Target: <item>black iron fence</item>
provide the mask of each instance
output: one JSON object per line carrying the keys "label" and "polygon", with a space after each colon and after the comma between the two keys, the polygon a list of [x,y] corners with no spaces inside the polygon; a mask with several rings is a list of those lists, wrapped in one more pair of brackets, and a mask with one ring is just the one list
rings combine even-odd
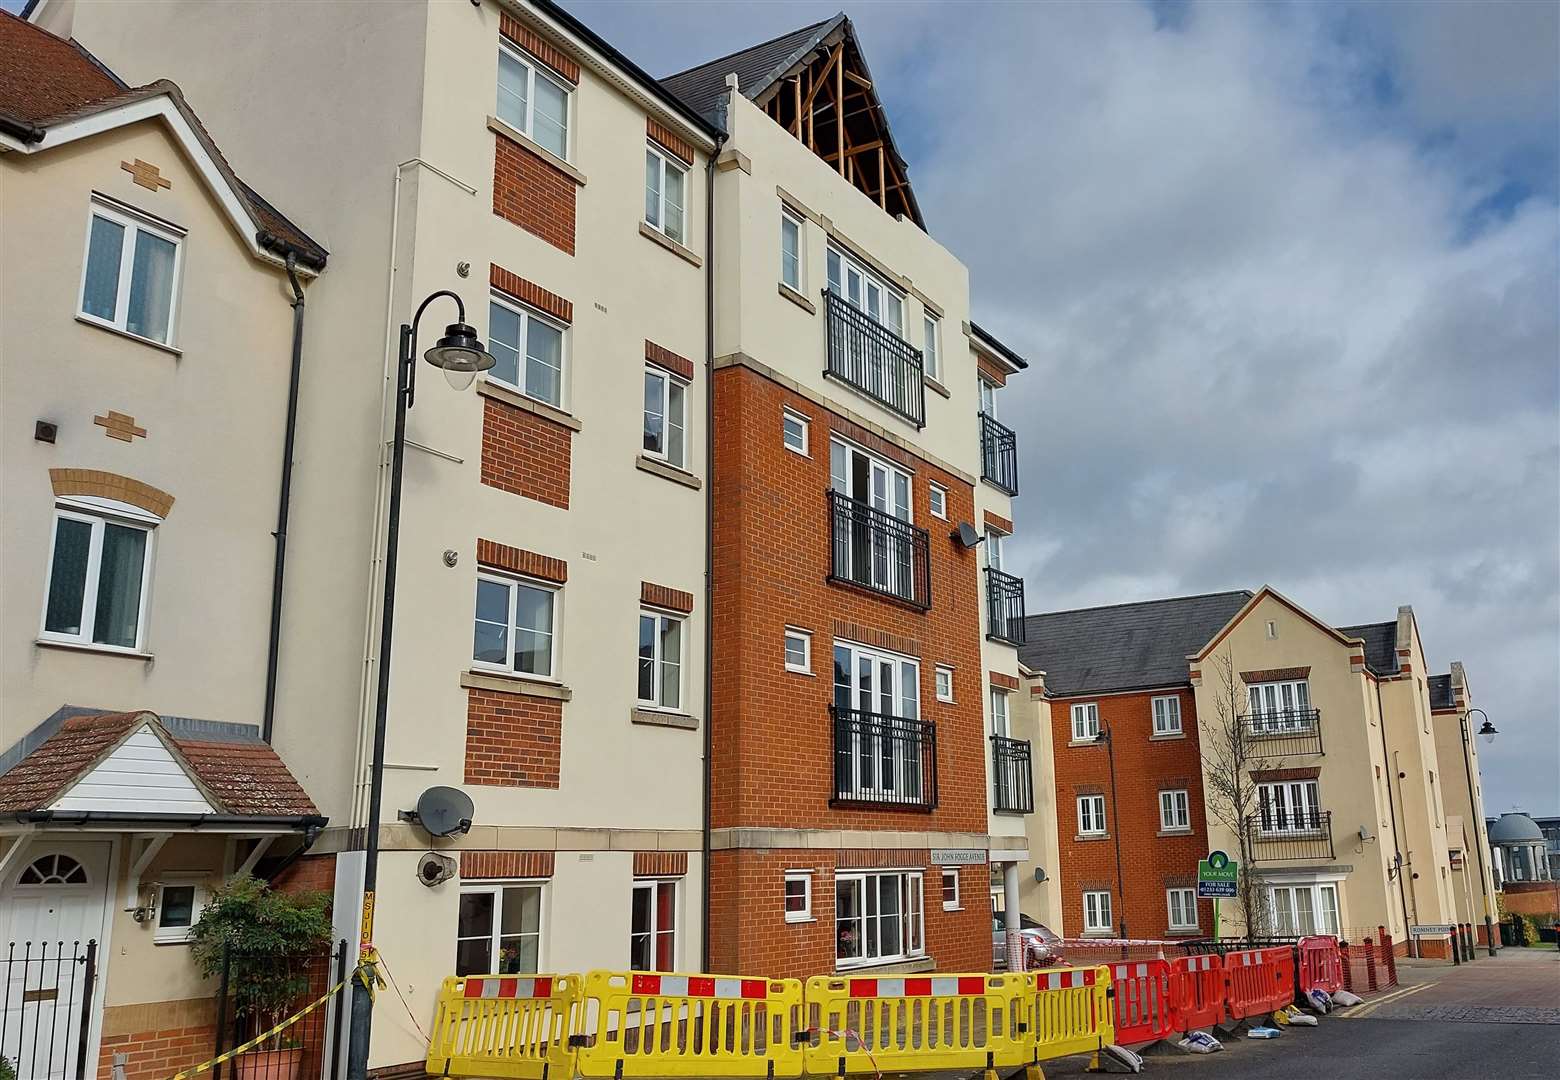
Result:
{"label": "black iron fence", "polygon": [[1022,579],[988,566],[986,570],[987,618],[988,636],[997,640],[1013,644],[1023,644],[1025,640],[1025,611],[1024,584]]}
{"label": "black iron fence", "polygon": [[[309,1005],[347,976],[348,942],[340,941],[333,946],[300,955],[271,955],[228,951],[224,956],[219,986],[214,1057],[250,1041]],[[227,1063],[212,1067],[212,1080],[221,1080],[224,1069],[229,1077],[247,1080],[324,1080],[337,1075],[342,1048],[340,1036],[348,993],[345,988],[277,1035],[266,1039]]]}
{"label": "black iron fence", "polygon": [[850,582],[924,609],[931,607],[929,552],[929,539],[927,531],[832,489],[828,492],[832,557],[830,579]]}
{"label": "black iron fence", "polygon": [[1288,708],[1261,712],[1254,712],[1241,717],[1241,735],[1249,758],[1272,758],[1296,755],[1319,755],[1324,753],[1319,708]]}
{"label": "black iron fence", "polygon": [[1330,859],[1335,856],[1331,828],[1331,811],[1307,808],[1295,809],[1266,805],[1260,812],[1247,818],[1245,824],[1253,861],[1268,862],[1298,859]]}
{"label": "black iron fence", "polygon": [[828,326],[827,374],[837,377],[919,428],[924,425],[924,392],[922,355],[920,351],[839,294],[825,289],[824,296]]}
{"label": "black iron fence", "polygon": [[1030,814],[1034,811],[1031,745],[1029,741],[991,735],[993,783],[993,811],[1000,813]]}
{"label": "black iron fence", "polygon": [[1018,471],[1015,432],[984,412],[980,413],[981,429],[982,477],[1010,495],[1018,494]]}
{"label": "black iron fence", "polygon": [[835,707],[831,707],[834,731],[834,803],[869,804],[928,811],[937,805],[937,771],[936,730],[933,722]]}
{"label": "black iron fence", "polygon": [[97,975],[97,942],[85,941],[8,942],[3,960],[4,980],[0,992],[0,1061],[9,1062],[18,1080],[65,1078],[84,1080],[88,1072],[89,1021]]}

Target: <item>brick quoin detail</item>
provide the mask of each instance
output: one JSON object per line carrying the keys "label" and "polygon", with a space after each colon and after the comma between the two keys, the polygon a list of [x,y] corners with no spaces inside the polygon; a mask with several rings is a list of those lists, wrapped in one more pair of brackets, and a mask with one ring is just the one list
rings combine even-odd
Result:
{"label": "brick quoin detail", "polygon": [[647,118],[647,136],[664,148],[690,165],[694,162],[694,152],[692,146],[669,129],[652,118]]}
{"label": "brick quoin detail", "polygon": [[480,478],[483,484],[565,509],[569,507],[572,448],[572,430],[530,411],[491,397],[483,397],[484,407]]}
{"label": "brick quoin detail", "polygon": [[641,603],[686,614],[692,612],[694,605],[694,597],[692,593],[648,582],[641,582]]}
{"label": "brick quoin detail", "polygon": [[688,853],[684,851],[652,852],[634,852],[633,873],[635,877],[674,877],[686,875],[688,866]]}
{"label": "brick quoin detail", "polygon": [[520,694],[468,689],[468,713],[464,779],[467,784],[558,789],[559,784],[562,702]]}
{"label": "brick quoin detail", "polygon": [[501,569],[559,584],[567,583],[567,561],[480,538],[477,543],[477,560],[479,565]]}
{"label": "brick quoin detail", "polygon": [[500,11],[500,34],[517,47],[523,50],[571,83],[579,84],[580,66],[562,51],[543,39],[506,12]]}
{"label": "brick quoin detail", "polygon": [[694,375],[694,366],[691,361],[672,351],[650,341],[645,340],[646,360],[650,363],[668,370],[686,381],[691,381]]}
{"label": "brick quoin detail", "polygon": [[984,514],[984,522],[987,527],[1007,535],[1013,535],[1014,527],[1012,520],[987,510]]}
{"label": "brick quoin detail", "polygon": [[1309,678],[1310,666],[1299,667],[1283,668],[1241,672],[1240,677],[1244,683],[1258,683],[1274,681],[1291,681]]}
{"label": "brick quoin detail", "polygon": [[490,286],[565,323],[572,323],[572,302],[495,264],[490,264]]}
{"label": "brick quoin detail", "polygon": [[536,236],[567,254],[576,254],[577,181],[523,144],[495,131],[493,186],[493,213]]}
{"label": "brick quoin detail", "polygon": [[461,879],[550,878],[554,875],[555,851],[489,850],[462,850],[459,859],[459,871]]}
{"label": "brick quoin detail", "polygon": [[1011,691],[1017,691],[1020,687],[1020,682],[1016,677],[997,671],[988,671],[988,680],[991,685],[1000,688]]}

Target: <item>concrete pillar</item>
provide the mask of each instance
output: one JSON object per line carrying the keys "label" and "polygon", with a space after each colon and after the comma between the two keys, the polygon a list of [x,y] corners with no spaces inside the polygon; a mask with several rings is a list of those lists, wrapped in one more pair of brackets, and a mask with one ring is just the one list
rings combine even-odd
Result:
{"label": "concrete pillar", "polygon": [[1019,889],[1019,868],[1017,862],[1002,863],[1003,878],[1004,920],[1008,957],[1008,971],[1019,972],[1025,970],[1025,954],[1021,933]]}

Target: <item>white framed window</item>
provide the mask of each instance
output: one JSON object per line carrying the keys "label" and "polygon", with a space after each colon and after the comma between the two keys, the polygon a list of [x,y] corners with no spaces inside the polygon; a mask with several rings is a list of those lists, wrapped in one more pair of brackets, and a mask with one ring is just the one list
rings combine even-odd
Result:
{"label": "white framed window", "polygon": [[1310,712],[1308,682],[1302,679],[1250,684],[1248,688],[1249,724],[1255,732],[1288,732],[1309,730],[1314,724],[1314,715]]}
{"label": "white framed window", "polygon": [[955,702],[953,684],[954,672],[953,668],[945,665],[937,665],[934,672],[934,681],[935,695],[938,701],[948,703]]}
{"label": "white framed window", "polygon": [[677,969],[676,931],[678,919],[678,892],[676,880],[645,880],[635,882],[632,889],[630,951],[630,969],[636,971],[672,971]]}
{"label": "white framed window", "polygon": [[156,922],[153,936],[155,944],[187,944],[193,928],[206,902],[207,891],[201,881],[176,875],[171,875],[156,886]]}
{"label": "white framed window", "polygon": [[474,621],[473,665],[514,674],[552,679],[556,668],[556,640],[555,625],[559,591],[556,587],[526,579],[505,576],[484,570],[477,576]]}
{"label": "white framed window", "polygon": [[1109,891],[1084,891],[1083,896],[1084,918],[1084,933],[1101,933],[1110,932],[1114,927],[1111,906],[1111,895]]}
{"label": "white framed window", "polygon": [[1180,699],[1177,695],[1156,696],[1152,700],[1153,734],[1158,735],[1182,734]]}
{"label": "white framed window", "polygon": [[855,507],[838,500],[832,504],[836,515],[833,557],[834,573],[851,581],[898,596],[913,596],[919,587],[916,580],[916,559],[910,530],[869,524],[869,515],[858,507],[866,507],[907,524],[913,523],[910,472],[841,439],[830,438],[831,489],[855,502]]}
{"label": "white framed window", "polygon": [[682,660],[681,649],[684,620],[680,617],[653,611],[642,611],[639,616],[638,635],[637,699],[640,706],[656,709],[676,710],[681,707]]}
{"label": "white framed window", "polygon": [[1004,547],[1006,534],[987,526],[985,533],[985,558],[987,567],[1004,573]]}
{"label": "white framed window", "polygon": [[861,309],[871,318],[904,339],[904,298],[897,288],[889,285],[874,271],[867,268],[864,263],[830,245],[827,255],[828,286],[831,291],[844,297],[851,305]]}
{"label": "white framed window", "polygon": [[686,165],[654,143],[648,143],[646,149],[645,222],[679,244],[684,243],[685,235]]}
{"label": "white framed window", "polygon": [[161,520],[135,506],[107,499],[85,497],[59,501],[54,514],[41,639],[133,651],[142,651],[152,563],[154,530]]}
{"label": "white framed window", "polygon": [[992,687],[990,693],[991,724],[992,728],[991,734],[1005,738],[1010,735],[1009,722],[1009,691],[999,687]]}
{"label": "white framed window", "polygon": [[802,291],[801,267],[802,263],[802,220],[786,208],[782,208],[780,220],[780,242],[781,254],[780,277],[781,282],[793,290]]}
{"label": "white framed window", "polygon": [[506,41],[501,41],[498,60],[498,78],[496,111],[499,118],[559,158],[568,159],[571,93],[567,85],[547,72],[541,65]]}
{"label": "white framed window", "polygon": [[788,449],[803,456],[809,456],[809,437],[810,419],[787,408],[782,409],[782,433],[783,445]]}
{"label": "white framed window", "polygon": [[1168,928],[1173,931],[1194,930],[1198,928],[1198,915],[1195,888],[1171,888],[1166,890],[1168,915]]}
{"label": "white framed window", "polygon": [[926,772],[925,763],[934,748],[923,738],[919,724],[885,723],[882,718],[891,717],[912,721],[919,720],[919,662],[913,658],[839,640],[833,644],[833,703],[838,715],[851,718],[845,725],[850,743],[841,746],[836,758],[836,785],[847,784],[851,796],[907,803],[919,802],[925,794]]}
{"label": "white framed window", "polygon": [[84,319],[162,344],[172,344],[184,235],[184,231],[133,212],[127,207],[94,198],[91,203],[78,311]]}
{"label": "white framed window", "polygon": [[1178,789],[1159,791],[1161,826],[1162,831],[1186,831],[1190,828],[1188,791]]}
{"label": "white framed window", "polygon": [[960,875],[957,868],[946,867],[941,870],[941,890],[943,911],[953,911],[962,909],[960,889]]}
{"label": "white framed window", "polygon": [[1077,796],[1078,835],[1088,836],[1105,834],[1107,827],[1105,813],[1105,798],[1103,793]]}
{"label": "white framed window", "polygon": [[941,381],[940,356],[940,319],[927,312],[923,318],[923,371],[925,375],[935,380]]}
{"label": "white framed window", "polygon": [[788,626],[784,633],[784,665],[786,670],[811,675],[811,632]]}
{"label": "white framed window", "polygon": [[1070,709],[1073,741],[1091,741],[1097,739],[1100,733],[1098,709],[1097,703],[1074,703]]}
{"label": "white framed window", "polygon": [[904,959],[924,954],[923,874],[917,871],[835,872],[836,961],[839,968]]}
{"label": "white framed window", "polygon": [[564,325],[505,299],[493,298],[490,303],[489,345],[496,362],[486,377],[508,385],[529,397],[562,409],[564,397],[564,370],[567,334]]}
{"label": "white framed window", "polygon": [[1339,933],[1339,913],[1337,884],[1333,882],[1270,885],[1265,891],[1270,910],[1275,935],[1289,937]]}
{"label": "white framed window", "polygon": [[930,512],[934,517],[945,520],[947,519],[947,492],[945,488],[933,482],[928,483],[928,495]]}
{"label": "white framed window", "polygon": [[643,434],[642,447],[647,456],[658,458],[677,468],[686,468],[687,384],[660,368],[646,365],[644,377]]}
{"label": "white framed window", "polygon": [[1262,833],[1313,833],[1322,830],[1322,823],[1317,780],[1300,780],[1258,784],[1257,790]]}
{"label": "white framed window", "polygon": [[813,922],[812,905],[812,892],[813,872],[809,870],[787,870],[784,876],[784,914],[786,923]]}
{"label": "white framed window", "polygon": [[534,973],[541,969],[543,894],[545,883],[536,881],[515,881],[464,885],[460,890],[456,939],[455,975],[460,976],[473,975]]}
{"label": "white framed window", "polygon": [[980,412],[989,417],[996,419],[995,401],[998,389],[995,384],[984,378],[979,378],[978,383]]}

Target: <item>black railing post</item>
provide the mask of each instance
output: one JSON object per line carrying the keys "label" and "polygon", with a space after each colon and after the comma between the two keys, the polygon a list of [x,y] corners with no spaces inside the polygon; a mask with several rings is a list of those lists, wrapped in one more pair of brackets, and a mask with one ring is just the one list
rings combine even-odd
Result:
{"label": "black railing post", "polygon": [[827,365],[824,372],[847,383],[919,428],[924,426],[924,398],[923,365],[921,352],[839,294],[826,289],[824,293],[827,329]]}
{"label": "black railing post", "polygon": [[1025,627],[1024,586],[1023,579],[988,566],[986,572],[987,616],[987,637],[1015,645],[1025,643]]}
{"label": "black railing post", "polygon": [[929,554],[929,535],[927,531],[833,489],[827,492],[829,510],[831,561],[829,580],[848,582],[925,610],[931,606]]}
{"label": "black railing post", "polygon": [[[85,1080],[87,1073],[87,1060],[90,1041],[90,1032],[96,977],[97,941],[93,939],[88,941],[83,959],[82,997],[77,1040],[76,1080]],[[93,1076],[98,1071],[94,1067]]]}
{"label": "black railing post", "polygon": [[980,412],[982,463],[982,478],[1010,495],[1018,494],[1016,434],[987,413]]}
{"label": "black railing post", "polygon": [[936,730],[934,722],[830,706],[834,732],[834,788],[831,802],[881,805],[923,811],[934,809],[937,804],[937,760]]}
{"label": "black railing post", "polygon": [[1031,744],[1027,741],[995,735],[990,737],[992,745],[993,795],[993,808],[994,812],[1027,814],[1033,812],[1033,782]]}
{"label": "black railing post", "polygon": [[[224,948],[217,1000],[217,1013],[215,1025],[215,1041],[213,1056],[218,1057],[223,1053],[226,1039],[227,1005],[229,993],[231,950],[228,946]],[[213,1066],[212,1080],[221,1080],[223,1064],[219,1062]]]}

